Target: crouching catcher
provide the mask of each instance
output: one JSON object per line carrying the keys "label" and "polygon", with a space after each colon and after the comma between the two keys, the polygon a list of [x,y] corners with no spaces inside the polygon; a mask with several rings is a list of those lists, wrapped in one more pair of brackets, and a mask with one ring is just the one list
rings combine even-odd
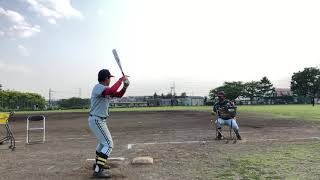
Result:
{"label": "crouching catcher", "polygon": [[217,135],[216,139],[219,140],[223,138],[221,131],[222,126],[226,125],[230,127],[234,131],[236,135],[238,140],[240,140],[242,139],[239,132],[239,127],[236,121],[236,117],[235,119],[236,113],[236,107],[233,102],[230,101],[226,99],[225,94],[223,91],[219,91],[221,92],[218,92],[218,102],[214,104],[213,109],[213,114],[216,115],[217,115],[217,119],[215,122],[215,123],[217,130]]}

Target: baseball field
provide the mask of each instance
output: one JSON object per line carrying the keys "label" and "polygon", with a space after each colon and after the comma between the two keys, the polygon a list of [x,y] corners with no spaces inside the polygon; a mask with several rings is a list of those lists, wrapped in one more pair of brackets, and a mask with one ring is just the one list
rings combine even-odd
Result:
{"label": "baseball field", "polygon": [[[209,120],[213,119],[210,113],[211,107],[168,107],[112,109],[108,124],[113,137],[115,146],[110,158],[122,158],[122,161],[110,161],[112,179],[148,180],[153,179],[184,179],[188,180],[201,179],[205,180],[210,179],[320,179],[320,106],[302,105],[275,105],[273,106],[239,106],[238,121],[243,139],[234,144],[223,140],[219,141],[215,140],[215,129]],[[8,150],[8,144],[0,145],[0,180],[13,179],[90,179],[92,172],[91,168],[95,157],[96,138],[90,132],[87,121],[87,110],[70,110],[66,111],[36,112],[18,112],[10,122],[17,143],[15,151]],[[31,114],[44,114],[47,119],[46,123],[47,131],[45,144],[26,145],[26,117]],[[139,156],[151,156],[154,160],[153,165],[131,165],[132,158]],[[5,133],[4,128],[0,127],[2,137]],[[32,134],[33,138],[40,134]]]}

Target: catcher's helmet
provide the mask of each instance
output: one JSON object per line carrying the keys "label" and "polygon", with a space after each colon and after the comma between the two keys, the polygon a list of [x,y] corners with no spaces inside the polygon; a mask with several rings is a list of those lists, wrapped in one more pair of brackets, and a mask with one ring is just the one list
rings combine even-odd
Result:
{"label": "catcher's helmet", "polygon": [[224,91],[219,91],[217,94],[218,97],[221,96],[225,97],[225,95]]}

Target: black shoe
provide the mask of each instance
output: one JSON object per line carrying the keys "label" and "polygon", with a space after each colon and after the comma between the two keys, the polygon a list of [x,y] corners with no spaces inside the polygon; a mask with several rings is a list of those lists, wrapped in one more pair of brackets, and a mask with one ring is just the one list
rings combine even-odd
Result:
{"label": "black shoe", "polygon": [[237,137],[238,140],[242,140],[242,138],[239,133],[239,131],[235,131],[235,133]]}
{"label": "black shoe", "polygon": [[111,178],[112,177],[111,174],[107,173],[109,172],[104,172],[101,168],[99,171],[100,172],[95,172],[95,170],[92,176],[92,178],[97,179],[102,179]]}
{"label": "black shoe", "polygon": [[238,140],[242,140],[242,137],[239,135],[237,135]]}
{"label": "black shoe", "polygon": [[221,133],[219,131],[218,134],[216,138],[216,140],[222,140],[223,138]]}

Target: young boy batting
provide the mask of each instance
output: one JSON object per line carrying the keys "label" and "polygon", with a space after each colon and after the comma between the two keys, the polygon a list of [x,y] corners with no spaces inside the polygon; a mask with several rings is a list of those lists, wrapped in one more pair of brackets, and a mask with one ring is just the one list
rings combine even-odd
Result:
{"label": "young boy batting", "polygon": [[[109,157],[113,147],[113,140],[107,125],[107,119],[109,115],[109,109],[110,99],[114,97],[118,97],[119,98],[123,96],[130,83],[126,76],[121,77],[114,85],[110,87],[111,77],[115,77],[106,69],[101,69],[98,74],[98,81],[99,83],[95,85],[92,91],[91,98],[91,105],[88,122],[91,130],[94,134],[98,140],[98,144],[96,148],[96,161],[93,168],[94,172],[93,173],[93,178],[110,178],[112,175],[102,170],[106,168],[105,167],[108,157]],[[123,82],[123,87],[119,92],[118,90]]]}

